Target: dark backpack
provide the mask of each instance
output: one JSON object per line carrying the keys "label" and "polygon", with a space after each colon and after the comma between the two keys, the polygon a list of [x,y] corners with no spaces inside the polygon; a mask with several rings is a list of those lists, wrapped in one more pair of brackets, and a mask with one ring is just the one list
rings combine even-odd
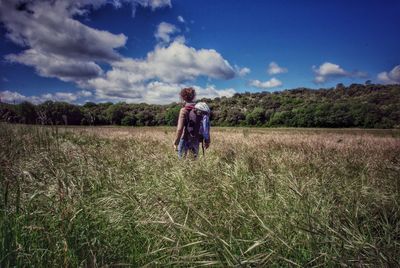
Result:
{"label": "dark backpack", "polygon": [[184,138],[186,140],[200,140],[200,128],[202,121],[202,115],[195,112],[194,106],[189,105],[191,106],[184,106],[187,111],[185,119],[185,123]]}

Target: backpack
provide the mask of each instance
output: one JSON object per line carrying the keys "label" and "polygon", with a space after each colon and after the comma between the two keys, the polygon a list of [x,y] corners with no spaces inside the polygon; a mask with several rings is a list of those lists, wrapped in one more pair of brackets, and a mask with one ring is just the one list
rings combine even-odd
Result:
{"label": "backpack", "polygon": [[185,132],[184,137],[186,140],[190,139],[192,140],[197,139],[201,144],[204,140],[207,144],[210,140],[210,125],[209,114],[196,109],[193,105],[188,105],[184,107],[188,112],[186,113],[185,124]]}
{"label": "backpack", "polygon": [[200,140],[200,128],[202,119],[202,115],[196,112],[194,105],[186,105],[185,108],[187,112],[185,118],[185,120],[184,139],[188,141]]}

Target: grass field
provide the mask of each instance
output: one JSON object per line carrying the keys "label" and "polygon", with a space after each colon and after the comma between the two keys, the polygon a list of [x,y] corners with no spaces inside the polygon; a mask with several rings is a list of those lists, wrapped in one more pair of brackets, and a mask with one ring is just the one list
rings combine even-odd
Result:
{"label": "grass field", "polygon": [[84,128],[55,128],[2,124],[0,128],[0,176],[1,188],[0,249],[1,267],[16,266],[54,267],[147,266],[211,266],[215,267],[238,266],[306,267],[349,266],[394,267],[400,264],[400,130],[314,129],[269,129],[227,128],[213,129],[211,147],[199,161],[179,161],[172,147],[174,128],[120,128],[106,127]]}

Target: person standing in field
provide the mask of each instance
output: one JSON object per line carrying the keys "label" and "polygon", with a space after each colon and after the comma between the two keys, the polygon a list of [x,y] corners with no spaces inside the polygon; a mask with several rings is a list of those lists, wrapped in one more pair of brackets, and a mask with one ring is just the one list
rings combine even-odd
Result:
{"label": "person standing in field", "polygon": [[183,88],[180,93],[180,98],[184,103],[184,107],[180,111],[178,119],[177,129],[174,144],[174,148],[178,153],[178,157],[181,158],[186,156],[188,152],[192,154],[194,158],[197,158],[199,149],[200,142],[202,145],[203,151],[209,147],[210,143],[210,137],[209,128],[210,130],[209,118],[210,110],[206,103],[202,102],[196,103],[194,102],[196,94],[195,90],[190,87],[188,88]]}

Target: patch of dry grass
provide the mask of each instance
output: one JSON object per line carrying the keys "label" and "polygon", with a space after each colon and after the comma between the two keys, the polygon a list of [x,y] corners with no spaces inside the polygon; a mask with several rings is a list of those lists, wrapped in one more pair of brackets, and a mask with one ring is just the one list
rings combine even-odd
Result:
{"label": "patch of dry grass", "polygon": [[179,161],[172,149],[174,128],[118,128],[106,127],[57,129],[23,126],[1,125],[0,135],[1,187],[1,267],[18,265],[85,266],[123,265],[138,266],[345,266],[399,266],[400,244],[399,199],[400,181],[400,140],[396,131],[296,129],[263,129],[217,128],[212,131],[212,146],[199,161]]}

